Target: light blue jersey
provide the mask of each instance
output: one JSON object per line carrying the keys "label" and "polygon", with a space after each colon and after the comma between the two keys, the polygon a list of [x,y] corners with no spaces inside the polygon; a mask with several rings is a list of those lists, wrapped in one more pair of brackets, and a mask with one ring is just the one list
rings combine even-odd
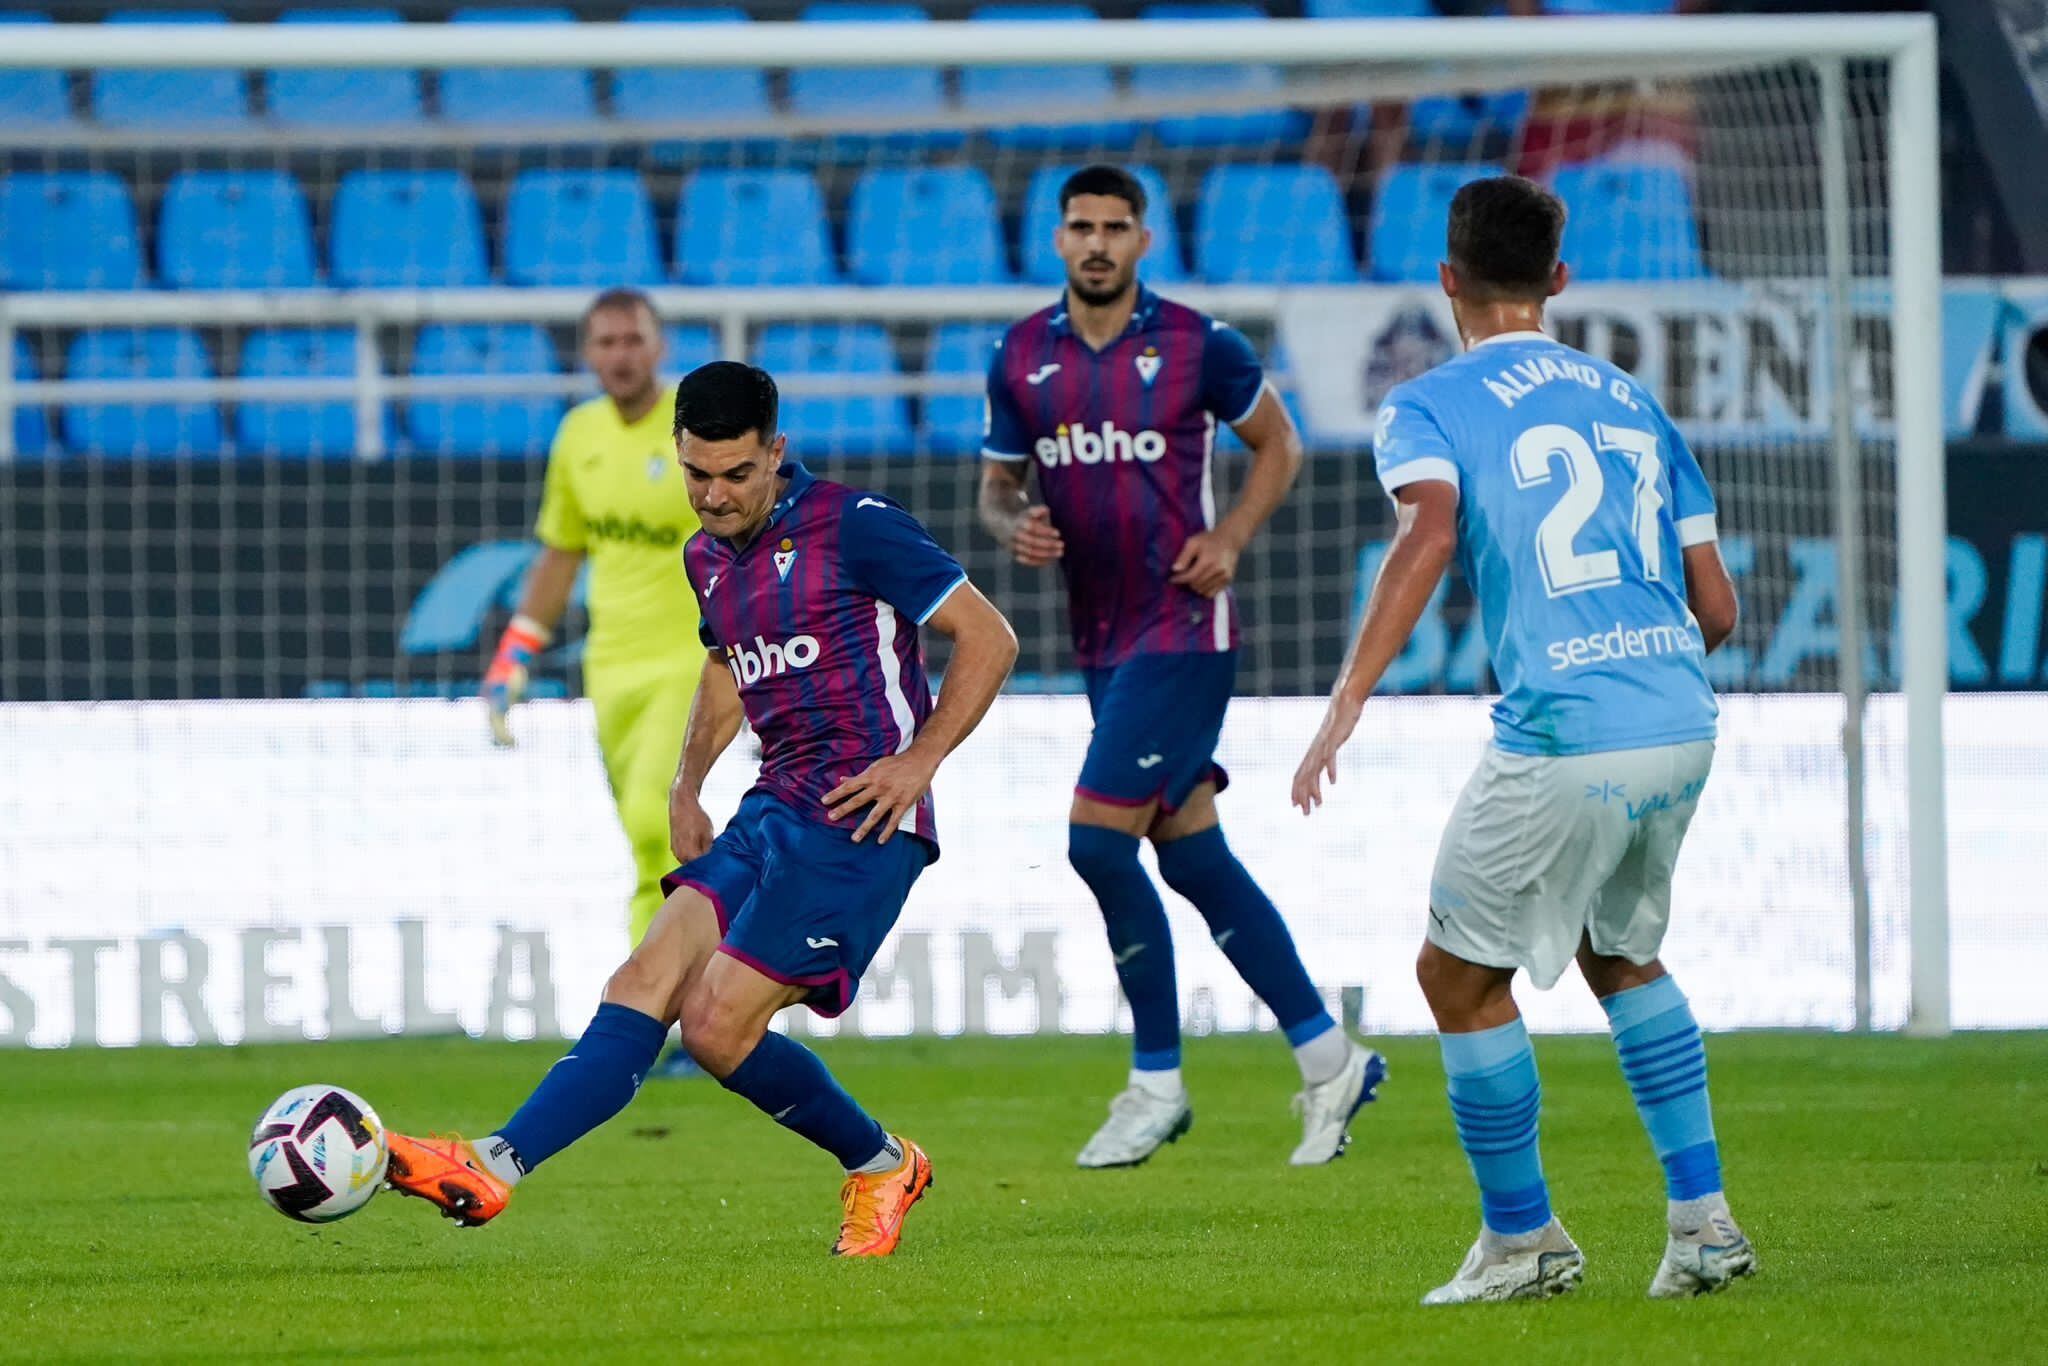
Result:
{"label": "light blue jersey", "polygon": [[1573,755],[1713,738],[1718,708],[1705,673],[1704,641],[1687,603],[1682,548],[1716,539],[1715,505],[1698,463],[1655,399],[1618,368],[1534,332],[1501,334],[1391,392],[1377,419],[1375,454],[1379,479],[1389,492],[1422,479],[1446,481],[1459,489],[1459,556],[1474,589],[1501,696],[1493,711],[1498,746],[1517,755]]}

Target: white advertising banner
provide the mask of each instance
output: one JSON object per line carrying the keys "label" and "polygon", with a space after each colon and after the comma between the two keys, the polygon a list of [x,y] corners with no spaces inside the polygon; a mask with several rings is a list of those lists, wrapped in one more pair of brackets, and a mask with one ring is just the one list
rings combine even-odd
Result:
{"label": "white advertising banner", "polygon": [[[520,711],[520,748],[492,751],[476,702],[316,701],[0,705],[0,1043],[46,1046],[249,1041],[457,1031],[512,1038],[578,1033],[625,950],[622,909],[631,879],[583,703],[533,703]],[[924,875],[849,1014],[837,1027],[791,1011],[790,1028],[864,1033],[1102,1031],[1127,1026],[1095,907],[1065,860],[1067,805],[1089,726],[1078,697],[1006,697],[942,773],[937,792],[944,857]],[[1451,804],[1487,739],[1486,702],[1471,698],[1389,698],[1371,704],[1328,808],[1306,820],[1285,801],[1292,769],[1321,712],[1318,698],[1238,700],[1222,748],[1234,781],[1221,803],[1231,843],[1287,915],[1310,969],[1332,1002],[1368,1032],[1424,1031],[1431,1023],[1411,975],[1435,844]],[[1725,698],[1723,744],[1680,868],[1668,956],[1709,1026],[1844,1026],[1851,1021],[1851,947],[1836,698],[1779,696]],[[1948,702],[1955,1017],[1960,1025],[2048,1026],[2048,923],[2035,890],[2048,885],[2048,695],[1976,695]],[[1901,726],[1895,697],[1872,703],[1868,840],[1876,931],[1877,1021],[1896,1025],[1906,1012]],[[1170,895],[1185,1018],[1192,1032],[1272,1027],[1189,908]],[[1522,994],[1537,1029],[1601,1028],[1601,1014],[1570,976],[1555,992]],[[716,816],[730,811],[752,776],[745,739],[719,767],[707,797]]]}

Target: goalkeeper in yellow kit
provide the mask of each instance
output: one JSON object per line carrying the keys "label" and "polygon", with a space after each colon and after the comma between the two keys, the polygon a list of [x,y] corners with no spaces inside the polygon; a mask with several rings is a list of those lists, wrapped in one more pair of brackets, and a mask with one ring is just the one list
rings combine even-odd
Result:
{"label": "goalkeeper in yellow kit", "polygon": [[658,882],[677,862],[670,848],[668,799],[690,705],[707,655],[699,638],[699,610],[683,569],[682,546],[699,527],[676,459],[672,432],[674,393],[659,380],[663,338],[651,302],[637,290],[617,289],[600,294],[587,309],[581,327],[583,356],[605,393],[572,409],[560,423],[550,451],[536,533],[544,547],[528,574],[516,614],[504,633],[482,684],[496,743],[513,744],[507,713],[522,695],[533,660],[549,644],[585,559],[590,563],[584,685],[595,711],[600,751],[637,874],[629,915],[629,945],[637,945],[664,899]]}

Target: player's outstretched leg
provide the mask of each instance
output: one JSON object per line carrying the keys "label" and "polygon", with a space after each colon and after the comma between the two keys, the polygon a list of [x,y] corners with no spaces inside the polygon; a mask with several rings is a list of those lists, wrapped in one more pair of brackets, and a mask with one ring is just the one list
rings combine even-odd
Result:
{"label": "player's outstretched leg", "polygon": [[1179,1007],[1170,932],[1159,894],[1138,859],[1138,837],[1119,829],[1076,822],[1069,826],[1069,861],[1094,893],[1102,912],[1119,981],[1133,1014],[1133,1061],[1126,1088],[1111,1102],[1109,1119],[1090,1139],[1075,1160],[1084,1169],[1141,1164],[1160,1147],[1183,1136],[1192,1125],[1192,1111],[1180,1072]]}
{"label": "player's outstretched leg", "polygon": [[1418,963],[1418,976],[1437,1020],[1451,1106],[1459,1135],[1481,1193],[1482,1230],[1453,1279],[1423,1296],[1425,1306],[1548,1297],[1574,1289],[1583,1273],[1584,1257],[1551,1211],[1538,1148],[1540,1085],[1529,1035],[1509,993],[1512,971],[1468,963],[1428,943]]}
{"label": "player's outstretched leg", "polygon": [[1648,1293],[1652,1298],[1688,1298],[1717,1291],[1756,1271],[1755,1251],[1734,1220],[1725,1196],[1707,1089],[1705,1052],[1701,1034],[1683,993],[1657,962],[1640,968],[1623,959],[1599,958],[1588,948],[1580,954],[1581,969],[1605,1008],[1625,1077],[1665,1173],[1667,1189],[1667,1246]]}
{"label": "player's outstretched leg", "polygon": [[1194,905],[1209,925],[1215,941],[1245,981],[1274,1014],[1295,1054],[1304,1085],[1294,1104],[1303,1121],[1303,1135],[1290,1160],[1296,1166],[1322,1165],[1341,1155],[1348,1143],[1350,1121],[1375,1095],[1388,1070],[1382,1056],[1348,1038],[1329,1013],[1311,981],[1280,912],[1232,852],[1216,819],[1213,784],[1203,783],[1179,811],[1156,822],[1152,832],[1161,873],[1170,886]]}

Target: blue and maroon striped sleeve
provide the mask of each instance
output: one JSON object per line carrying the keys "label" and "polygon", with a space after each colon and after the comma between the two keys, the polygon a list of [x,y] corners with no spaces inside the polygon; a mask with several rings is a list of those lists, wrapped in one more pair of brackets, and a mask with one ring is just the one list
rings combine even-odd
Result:
{"label": "blue and maroon striped sleeve", "polygon": [[1203,351],[1201,400],[1203,408],[1233,427],[1249,418],[1258,405],[1264,386],[1263,370],[1255,351],[1241,332],[1219,321],[1211,320]]}
{"label": "blue and maroon striped sleeve", "polygon": [[840,538],[842,560],[855,587],[888,605],[918,624],[923,624],[968,577],[958,561],[941,547],[918,520],[894,502],[875,494],[863,494],[849,503],[842,515]]}
{"label": "blue and maroon striped sleeve", "polygon": [[1003,342],[998,342],[991,359],[987,374],[985,408],[985,427],[981,453],[986,458],[1004,461],[1020,461],[1029,458],[1031,446],[1023,415],[1017,404],[1005,374]]}

